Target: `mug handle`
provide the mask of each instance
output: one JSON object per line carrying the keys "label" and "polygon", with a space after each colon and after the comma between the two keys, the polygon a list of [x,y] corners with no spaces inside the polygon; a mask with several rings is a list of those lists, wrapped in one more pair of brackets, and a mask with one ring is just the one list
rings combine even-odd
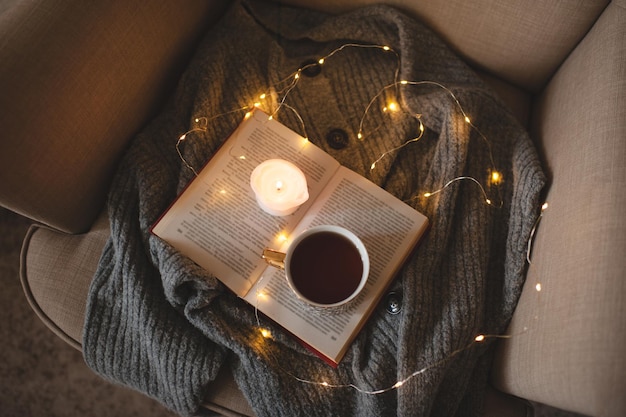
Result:
{"label": "mug handle", "polygon": [[269,248],[265,248],[263,252],[262,257],[268,264],[274,267],[284,270],[285,266],[284,260],[286,256],[286,254]]}

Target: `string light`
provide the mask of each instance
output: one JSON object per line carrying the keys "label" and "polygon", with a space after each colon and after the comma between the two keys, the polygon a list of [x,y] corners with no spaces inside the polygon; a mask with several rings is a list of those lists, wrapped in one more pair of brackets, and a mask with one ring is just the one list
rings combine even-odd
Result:
{"label": "string light", "polygon": [[176,145],[176,149],[179,157],[189,170],[190,169],[197,177],[199,175],[194,168],[188,163],[182,154],[180,148],[180,144],[185,141],[188,135],[194,132],[206,132],[208,121],[205,117],[201,117],[193,119],[196,126],[186,132],[179,137]]}
{"label": "string light", "polygon": [[[394,82],[396,81],[399,73],[400,65],[400,58],[397,52],[385,45],[371,45],[351,43],[346,43],[335,49],[328,54],[318,59],[316,63],[307,64],[299,68],[277,84],[280,85],[284,83],[288,83],[287,86],[278,92],[278,96],[283,95],[278,101],[279,103],[276,109],[272,112],[271,116],[275,116],[283,106],[287,107],[295,113],[298,118],[304,131],[304,123],[297,110],[292,107],[287,105],[286,100],[289,95],[295,88],[298,84],[301,78],[301,73],[306,70],[316,65],[325,65],[328,59],[347,48],[371,48],[380,49],[386,52],[394,52],[396,59],[396,67],[394,73]],[[302,136],[307,137],[306,132]]]}
{"label": "string light", "polygon": [[[549,205],[547,202],[544,202],[542,206],[539,214],[531,230],[527,245],[527,254],[526,259],[529,265],[532,264],[531,257],[532,247],[534,240],[534,236],[545,211],[548,209]],[[540,288],[537,290],[540,291]]]}
{"label": "string light", "polygon": [[453,179],[449,181],[441,188],[431,192],[425,192],[422,197],[428,198],[441,192],[454,183],[459,181],[468,180],[473,182],[478,185],[483,195],[485,203],[488,205],[492,205],[492,201],[488,197],[483,187],[478,180],[472,177],[466,176],[461,176]]}
{"label": "string light", "polygon": [[[186,159],[183,155],[180,146],[187,138],[188,135],[195,132],[206,132],[209,122],[225,116],[241,112],[243,110],[250,110],[249,106],[244,107],[232,110],[215,115],[210,118],[204,117],[196,117],[194,120],[195,126],[180,136],[175,146],[177,152],[180,159],[187,168],[192,171],[197,178],[198,173],[195,169]],[[249,117],[249,113],[250,112],[246,113],[246,117]]]}
{"label": "string light", "polygon": [[305,143],[308,142],[308,137],[305,124],[302,118],[295,108],[283,102],[283,106],[291,110],[295,115],[299,121],[302,131],[302,135],[301,135],[304,139]]}
{"label": "string light", "polygon": [[[280,369],[285,373],[297,381],[305,384],[317,386],[330,389],[351,389],[360,393],[368,395],[379,395],[399,389],[412,379],[451,360],[457,355],[473,347],[474,345],[482,343],[489,339],[509,339],[514,335],[491,335],[479,334],[474,338],[472,342],[461,348],[454,351],[446,357],[438,361],[436,361],[420,369],[413,372],[406,377],[398,380],[390,386],[374,390],[362,388],[352,383],[340,383],[334,384],[324,380],[315,380],[303,378],[295,375],[280,365],[280,361],[276,361]],[[265,329],[261,329],[263,335]]]}
{"label": "string light", "polygon": [[[499,198],[499,190],[497,186],[501,184],[502,180],[502,175],[495,167],[494,159],[492,153],[491,145],[486,137],[472,122],[469,116],[464,110],[455,94],[448,88],[440,83],[432,81],[422,81],[396,80],[394,83],[384,86],[369,102],[360,121],[357,137],[361,141],[365,139],[363,131],[364,124],[369,112],[382,95],[387,95],[387,91],[391,89],[398,89],[399,86],[433,86],[441,89],[449,95],[462,115],[464,122],[477,132],[482,139],[486,143],[491,165],[491,175],[488,181],[490,185],[496,186],[497,191]],[[380,155],[370,166],[370,171],[376,168],[377,164],[385,157],[412,143],[419,141],[422,137],[424,133],[424,126],[421,120],[421,114],[414,114],[420,125],[419,129],[420,131],[417,137],[407,140],[401,145],[387,151]],[[423,196],[429,197],[442,191],[451,184],[459,180],[470,179],[479,185],[484,196],[484,200],[487,205],[492,205],[492,200],[488,197],[484,188],[477,179],[467,176],[461,176],[448,181],[445,186],[438,190],[424,193]],[[384,113],[390,112],[394,113],[400,110],[400,106],[395,101],[391,101],[382,109]],[[380,125],[372,130],[371,134],[379,130]],[[500,197],[499,199],[501,208],[503,202]]]}
{"label": "string light", "polygon": [[[266,349],[265,354],[274,361],[280,370],[298,382],[330,389],[351,389],[365,395],[378,395],[390,392],[400,388],[412,379],[451,360],[457,355],[470,349],[476,345],[481,344],[490,339],[510,339],[521,335],[527,332],[528,328],[524,327],[522,331],[516,334],[479,334],[474,337],[472,341],[463,347],[452,352],[443,359],[433,362],[413,372],[406,377],[396,381],[395,383],[387,387],[372,390],[362,388],[355,384],[351,383],[340,383],[334,384],[322,379],[307,379],[294,374],[289,370],[282,366],[282,362],[273,356],[271,349]],[[271,332],[267,329],[261,326],[258,310],[258,302],[267,296],[262,292],[257,290],[257,302],[255,308],[255,315],[257,322],[257,327],[264,339],[273,340]],[[265,277],[261,276],[261,280]]]}
{"label": "string light", "polygon": [[[495,167],[490,143],[486,137],[472,122],[471,118],[466,113],[454,93],[444,85],[433,81],[420,81],[398,80],[400,65],[400,58],[397,52],[385,45],[366,45],[349,43],[341,46],[313,63],[305,65],[278,82],[275,87],[277,90],[260,94],[257,101],[250,105],[216,115],[210,118],[202,117],[194,119],[195,126],[178,138],[176,149],[185,166],[197,176],[195,169],[185,160],[180,149],[180,144],[186,140],[188,135],[195,132],[206,132],[209,121],[228,115],[244,111],[244,119],[251,117],[253,108],[264,108],[263,103],[271,96],[276,96],[277,106],[273,111],[268,111],[270,121],[283,107],[293,112],[299,122],[305,143],[309,142],[305,124],[297,110],[286,102],[289,95],[298,85],[303,71],[316,65],[325,65],[329,59],[337,53],[347,48],[376,48],[395,54],[397,64],[394,74],[393,83],[382,88],[369,102],[360,121],[357,139],[362,142],[366,137],[363,128],[366,117],[382,94],[393,88],[397,94],[400,86],[421,86],[428,85],[437,87],[445,91],[453,101],[463,117],[464,122],[477,132],[487,146],[491,167],[488,183],[495,186],[499,196],[498,186],[503,182],[503,176]],[[456,350],[446,357],[417,370],[386,388],[371,390],[363,389],[351,383],[345,384],[332,384],[324,380],[316,381],[299,377],[286,370],[276,361],[281,369],[299,382],[318,386],[329,389],[349,388],[368,395],[377,395],[389,392],[400,388],[412,379],[450,360],[455,356],[477,344],[493,338],[508,339],[514,335],[491,335],[479,334],[466,346]],[[460,176],[447,181],[442,188],[421,194],[424,198],[428,198],[441,192],[458,181],[469,180],[478,186],[487,205],[493,205],[483,186],[476,178],[468,176]],[[411,114],[419,123],[419,132],[417,136],[396,147],[383,152],[370,166],[370,170],[375,169],[378,162],[390,154],[396,152],[409,144],[417,142],[423,137],[425,130],[420,114]],[[261,326],[258,311],[258,303],[267,297],[265,293],[258,291],[255,312],[259,334],[267,341],[273,340],[271,331]],[[545,203],[531,231],[528,242],[527,259],[529,265],[532,241],[539,222],[548,205]],[[395,101],[389,101],[382,112],[396,113],[403,108]],[[282,232],[277,235],[277,241],[283,243],[288,240],[288,235]],[[542,290],[541,283],[537,283],[535,288],[538,293]],[[369,131],[369,136],[381,128],[379,126]],[[528,330],[525,326],[522,334]],[[246,159],[242,154],[239,159]],[[500,199],[500,207],[504,203]]]}
{"label": "string light", "polygon": [[417,118],[420,124],[419,131],[419,135],[412,139],[406,141],[399,146],[391,149],[381,154],[378,159],[377,159],[371,164],[370,169],[371,170],[375,169],[377,163],[389,154],[395,152],[400,149],[412,143],[419,141],[423,136],[425,130],[423,124],[421,120],[421,115],[416,115]]}

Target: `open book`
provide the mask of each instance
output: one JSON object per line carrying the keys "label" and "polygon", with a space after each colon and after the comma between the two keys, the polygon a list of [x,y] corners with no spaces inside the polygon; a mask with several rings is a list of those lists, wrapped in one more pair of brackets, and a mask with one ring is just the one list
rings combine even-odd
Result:
{"label": "open book", "polygon": [[[154,225],[151,231],[214,275],[236,294],[297,337],[330,364],[336,366],[376,305],[388,285],[427,228],[427,218],[367,179],[343,166],[324,151],[261,111],[256,110],[246,118]],[[283,271],[267,265],[261,254],[266,247],[284,251],[290,243],[290,238],[310,227],[324,224],[339,225],[355,233],[363,242],[370,258],[370,272],[367,284],[356,300],[348,308],[331,314],[313,309],[297,298],[288,285]],[[305,174],[310,198],[291,215],[280,217],[269,215],[260,208],[250,184],[250,174],[259,163],[272,158],[284,159],[297,165]]]}

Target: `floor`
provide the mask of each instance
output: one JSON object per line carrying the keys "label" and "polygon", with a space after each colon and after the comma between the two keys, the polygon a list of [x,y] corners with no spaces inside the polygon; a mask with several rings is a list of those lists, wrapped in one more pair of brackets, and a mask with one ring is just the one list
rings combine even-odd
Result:
{"label": "floor", "polygon": [[20,243],[30,223],[17,216],[0,209],[0,279],[2,286],[0,293],[0,305],[3,311],[0,326],[1,351],[0,356],[0,416],[7,417],[27,416],[68,417],[134,416],[171,417],[176,415],[155,401],[131,390],[113,385],[95,375],[84,363],[80,352],[67,345],[46,328],[33,313],[23,295],[18,275]]}
{"label": "floor", "polygon": [[[23,295],[18,276],[20,244],[30,223],[24,219],[0,208],[0,280],[2,287],[0,294],[0,305],[3,311],[0,323],[0,340],[2,340],[0,356],[0,416],[7,417],[45,416],[50,417],[99,417],[103,416],[130,417],[136,416],[171,417],[176,416],[157,402],[131,390],[111,384],[95,375],[84,363],[81,354],[61,341],[43,325],[31,310]],[[576,417],[577,415],[536,404],[535,417]]]}

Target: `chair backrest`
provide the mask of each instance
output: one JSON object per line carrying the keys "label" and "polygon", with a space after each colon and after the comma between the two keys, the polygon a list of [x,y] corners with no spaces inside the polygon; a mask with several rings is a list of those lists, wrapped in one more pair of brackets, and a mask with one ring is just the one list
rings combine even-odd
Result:
{"label": "chair backrest", "polygon": [[[543,86],[577,44],[585,35],[608,4],[609,0],[575,0],[563,2],[532,0],[387,0],[382,2],[395,6],[418,18],[439,34],[453,48],[471,63],[507,81],[531,91],[536,92]],[[330,12],[340,12],[362,5],[381,2],[376,0],[284,0],[282,2]]]}
{"label": "chair backrest", "polygon": [[189,0],[183,7],[175,0],[147,4],[124,1],[84,2],[73,0],[15,1],[0,14],[0,205],[65,231],[78,232],[88,229],[102,208],[114,167],[127,142],[155,112],[171,92],[187,62],[196,42],[212,20],[220,16],[225,0]]}

